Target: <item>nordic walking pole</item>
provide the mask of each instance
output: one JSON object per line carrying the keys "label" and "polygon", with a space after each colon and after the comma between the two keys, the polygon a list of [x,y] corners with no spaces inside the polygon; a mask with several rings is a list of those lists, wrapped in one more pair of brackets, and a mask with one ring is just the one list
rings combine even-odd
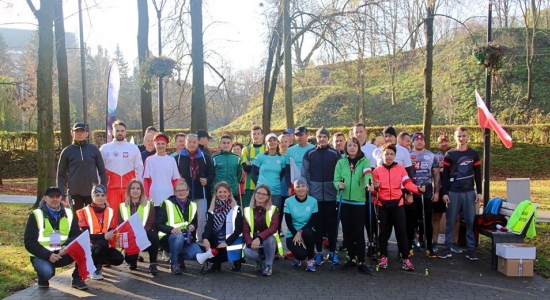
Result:
{"label": "nordic walking pole", "polygon": [[[372,247],[373,251],[373,256],[374,254],[374,244],[373,239],[374,235],[374,231],[372,219],[372,194],[369,189],[368,195],[367,204],[369,207],[369,221],[370,233],[371,233],[369,237],[369,247]],[[370,262],[370,266],[369,270],[371,274],[374,270],[372,257],[371,256]],[[372,182],[370,178],[368,181],[368,186],[372,185]],[[371,249],[367,250],[368,251]]]}
{"label": "nordic walking pole", "polygon": [[[341,209],[342,199],[343,189],[339,189],[338,205],[337,212],[337,231],[339,228],[341,213]],[[330,270],[332,271],[334,266],[334,256],[337,254],[334,252],[333,253],[332,252],[333,258],[331,262]],[[345,181],[343,177],[341,180],[342,184]]]}
{"label": "nordic walking pole", "polygon": [[[374,206],[375,215],[376,219],[377,227],[377,233],[376,237],[377,241],[377,247],[379,247],[380,243],[380,235],[379,237],[380,231],[380,224],[378,212],[379,208],[378,209],[379,195],[378,191],[379,187],[379,182],[374,181],[374,187],[377,192],[376,195],[376,203]],[[376,272],[379,272],[379,262],[376,266]]]}
{"label": "nordic walking pole", "polygon": [[[424,203],[424,192],[422,192],[421,195],[422,208],[423,222],[423,228],[424,232],[423,236],[425,248],[426,252],[430,251],[426,248],[428,247],[427,240],[426,235],[427,237],[426,226],[426,220],[425,215],[426,215]],[[426,257],[424,257],[425,265],[425,276],[429,276],[429,272],[428,268],[427,261]],[[419,186],[422,187],[422,186],[423,185]]]}

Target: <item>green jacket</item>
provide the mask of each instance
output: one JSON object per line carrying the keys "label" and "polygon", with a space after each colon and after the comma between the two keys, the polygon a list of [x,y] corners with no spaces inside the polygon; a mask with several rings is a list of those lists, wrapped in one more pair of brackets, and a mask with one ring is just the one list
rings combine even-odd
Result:
{"label": "green jacket", "polygon": [[[526,237],[531,238],[536,237],[536,226],[537,210],[537,206],[528,200],[524,200],[519,204],[513,212],[508,221],[506,227],[510,230],[514,232],[519,233],[523,230],[524,226],[528,226]],[[535,214],[531,220],[530,224],[526,224],[532,214]]]}
{"label": "green jacket", "polygon": [[359,160],[351,173],[351,170],[348,158],[344,157],[337,162],[335,169],[333,183],[337,190],[340,183],[343,177],[345,184],[345,188],[342,194],[342,200],[347,201],[362,202],[366,202],[366,193],[365,188],[370,180],[372,183],[372,171],[369,160],[364,157]]}
{"label": "green jacket", "polygon": [[215,172],[215,176],[212,186],[212,193],[214,193],[214,189],[217,183],[223,181],[227,182],[230,186],[233,194],[236,195],[239,193],[238,185],[242,177],[241,157],[231,152],[226,152],[223,151],[215,153],[212,157],[212,161],[214,168]]}

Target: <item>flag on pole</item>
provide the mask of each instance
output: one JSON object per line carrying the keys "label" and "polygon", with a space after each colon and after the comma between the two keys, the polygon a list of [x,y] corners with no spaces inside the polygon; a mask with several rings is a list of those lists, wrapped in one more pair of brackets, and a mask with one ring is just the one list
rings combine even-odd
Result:
{"label": "flag on pole", "polygon": [[291,176],[290,180],[291,184],[293,184],[295,180],[301,178],[301,171],[297,166],[293,158],[291,156],[290,158],[290,170]]}
{"label": "flag on pole", "polygon": [[149,241],[141,219],[139,213],[136,212],[129,218],[118,226],[116,230],[119,234],[119,246],[125,249],[126,254],[131,255],[136,254],[148,248],[151,244]]}
{"label": "flag on pole", "polygon": [[91,256],[90,236],[88,230],[83,232],[65,248],[65,252],[71,256],[77,265],[80,277],[84,280],[88,277],[88,275],[96,271],[96,268],[93,262],[92,255]]}
{"label": "flag on pole", "polygon": [[116,112],[118,101],[120,86],[120,75],[118,65],[116,61],[113,61],[110,68],[108,80],[107,103],[106,126],[106,142],[109,143],[112,139],[112,125],[116,119]]}
{"label": "flag on pole", "polygon": [[491,113],[486,106],[485,103],[479,94],[477,90],[475,91],[478,114],[478,123],[480,127],[488,129],[495,131],[498,136],[503,143],[507,148],[512,148],[512,138],[508,134],[499,124]]}

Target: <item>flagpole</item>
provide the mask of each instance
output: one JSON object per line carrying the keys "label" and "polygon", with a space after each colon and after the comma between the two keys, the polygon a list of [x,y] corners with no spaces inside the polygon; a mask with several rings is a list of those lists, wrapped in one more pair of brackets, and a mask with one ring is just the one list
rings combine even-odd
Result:
{"label": "flagpole", "polygon": [[[484,131],[484,142],[483,165],[483,202],[485,208],[489,200],[490,192],[490,129],[486,128],[482,131]],[[485,89],[485,105],[490,113],[491,93],[491,85],[492,75],[488,68],[486,68]],[[491,42],[492,36],[492,0],[488,0],[488,10],[487,33],[487,46]]]}

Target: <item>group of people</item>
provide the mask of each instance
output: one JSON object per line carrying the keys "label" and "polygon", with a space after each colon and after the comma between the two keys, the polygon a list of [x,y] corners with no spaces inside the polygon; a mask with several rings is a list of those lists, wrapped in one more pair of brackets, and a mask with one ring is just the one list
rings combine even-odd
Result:
{"label": "group of people", "polygon": [[[338,251],[347,251],[342,269],[357,269],[359,273],[370,274],[365,262],[367,256],[377,260],[380,268],[388,268],[388,239],[395,228],[402,268],[411,271],[415,269],[410,260],[415,232],[423,221],[426,230],[419,233],[426,237],[426,254],[430,257],[446,258],[462,251],[456,244],[455,225],[461,212],[467,224],[467,259],[476,260],[473,227],[475,205],[481,198],[480,160],[478,154],[467,146],[468,134],[466,128],[458,127],[455,133],[457,147],[450,150],[450,141],[444,134],[438,138],[440,153],[434,154],[425,148],[424,135],[420,133],[398,135],[392,126],[385,128],[381,147],[366,141],[367,131],[363,124],[355,124],[347,139],[341,131],[332,135],[323,126],[315,134],[315,144],[308,142],[308,132],[305,126],[287,130],[280,135],[273,133],[265,135],[259,126],[251,127],[251,144],[246,146],[233,140],[232,135],[222,135],[219,141],[220,151],[212,155],[208,146],[210,135],[203,129],[191,134],[178,133],[173,140],[177,150],[169,155],[166,150],[171,138],[166,134],[149,127],[144,136],[144,145],[139,147],[126,140],[126,125],[120,120],[113,124],[114,140],[99,148],[87,142],[88,132],[85,124],[77,123],[72,127],[73,144],[63,149],[59,160],[57,186],[48,188],[39,207],[30,214],[25,234],[25,245],[38,276],[38,287],[47,288],[56,268],[73,262],[64,247],[87,229],[90,235],[92,256],[96,271],[89,277],[102,280],[102,267],[127,263],[130,270],[137,270],[137,262],[143,259],[138,253],[117,250],[116,227],[137,212],[151,244],[147,249],[150,261],[148,271],[154,275],[158,274],[158,260],[159,248],[169,256],[170,272],[176,275],[182,274],[186,260],[195,260],[198,253],[210,252],[210,268],[204,268],[205,274],[219,271],[223,262],[234,262],[231,271],[239,271],[246,258],[256,262],[256,270],[266,277],[273,274],[273,260],[283,256],[281,237],[286,237],[287,252],[284,257],[292,260],[292,265],[297,267],[306,262],[306,271],[313,272],[327,260],[332,266],[340,264]],[[438,251],[437,242],[439,221],[446,210],[447,216],[444,249]],[[86,283],[78,277],[76,266],[71,285],[79,289],[87,289]],[[338,227],[342,223],[343,242],[337,245]],[[283,220],[287,228],[286,235],[282,229]],[[327,256],[323,255],[323,247],[328,248]]]}

